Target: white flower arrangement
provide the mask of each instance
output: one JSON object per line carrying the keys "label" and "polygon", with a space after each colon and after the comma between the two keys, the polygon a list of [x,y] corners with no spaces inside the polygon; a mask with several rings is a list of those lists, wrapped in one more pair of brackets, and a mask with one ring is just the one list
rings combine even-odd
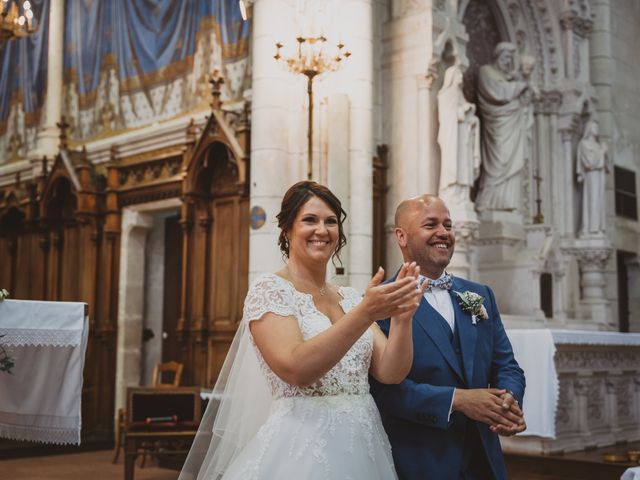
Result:
{"label": "white flower arrangement", "polygon": [[484,320],[488,319],[488,314],[483,304],[485,298],[474,292],[468,291],[462,292],[464,293],[454,292],[458,295],[459,304],[463,311],[471,315],[472,324],[476,325],[479,320]]}
{"label": "white flower arrangement", "polygon": [[0,301],[1,301],[9,297],[9,292],[5,289],[0,289]]}

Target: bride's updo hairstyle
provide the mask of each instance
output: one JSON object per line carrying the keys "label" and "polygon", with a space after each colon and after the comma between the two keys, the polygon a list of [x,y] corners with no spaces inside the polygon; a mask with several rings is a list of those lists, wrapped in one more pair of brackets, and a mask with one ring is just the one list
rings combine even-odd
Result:
{"label": "bride's updo hairstyle", "polygon": [[277,214],[278,226],[281,230],[278,242],[280,249],[285,257],[289,259],[289,245],[287,234],[293,226],[296,217],[302,206],[312,197],[316,197],[325,202],[337,217],[339,230],[338,240],[334,254],[340,261],[339,252],[346,244],[347,242],[343,229],[343,223],[347,215],[343,209],[340,201],[327,187],[312,181],[300,181],[289,188],[283,198],[280,212]]}

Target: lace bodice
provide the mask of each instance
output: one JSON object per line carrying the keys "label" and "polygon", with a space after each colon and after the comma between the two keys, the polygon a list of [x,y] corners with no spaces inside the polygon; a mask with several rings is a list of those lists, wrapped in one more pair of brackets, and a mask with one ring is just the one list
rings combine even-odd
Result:
{"label": "lace bodice", "polygon": [[[274,397],[325,396],[347,394],[365,394],[369,392],[368,373],[373,347],[373,333],[369,328],[355,343],[340,361],[328,372],[315,383],[306,387],[300,387],[286,383],[275,374],[266,363],[251,337],[262,371],[268,382]],[[290,282],[275,274],[266,274],[261,276],[251,285],[244,304],[243,321],[248,322],[260,319],[265,314],[269,312],[283,316],[295,316],[304,339],[308,340],[331,326],[329,318],[318,310],[313,301],[312,295],[297,291]],[[339,293],[343,298],[340,304],[345,313],[354,307],[362,298],[355,289],[348,287],[339,287]]]}

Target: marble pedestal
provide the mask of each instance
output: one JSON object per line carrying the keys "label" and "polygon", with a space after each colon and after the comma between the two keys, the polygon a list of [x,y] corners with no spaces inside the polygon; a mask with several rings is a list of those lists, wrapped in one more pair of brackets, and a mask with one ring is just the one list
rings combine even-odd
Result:
{"label": "marble pedestal", "polygon": [[613,247],[605,236],[582,236],[575,241],[573,247],[566,249],[567,253],[576,257],[580,270],[580,284],[582,292],[581,298],[576,310],[576,317],[596,325],[605,330],[615,326],[610,304],[606,297],[606,280],[605,276],[607,263],[613,252]]}
{"label": "marble pedestal", "polygon": [[523,328],[541,327],[545,325],[545,316],[541,309],[540,294],[540,277],[548,257],[552,240],[549,227],[544,225],[524,226],[520,215],[512,212],[482,212],[477,243],[478,272],[480,282],[491,285],[495,293],[498,304],[508,327]]}

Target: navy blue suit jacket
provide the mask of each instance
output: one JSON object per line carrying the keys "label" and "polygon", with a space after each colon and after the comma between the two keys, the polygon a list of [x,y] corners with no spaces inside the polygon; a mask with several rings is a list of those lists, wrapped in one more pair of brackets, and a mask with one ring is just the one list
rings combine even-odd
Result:
{"label": "navy blue suit jacket", "polygon": [[[390,439],[396,468],[402,480],[456,480],[460,477],[466,428],[476,427],[495,479],[507,479],[506,470],[498,436],[490,431],[487,424],[468,420],[461,412],[453,412],[449,417],[453,388],[469,389],[493,387],[511,390],[521,406],[525,388],[524,373],[515,360],[510,343],[504,329],[492,290],[487,286],[455,277],[450,291],[455,314],[455,322],[460,341],[463,369],[459,364],[454,349],[437,311],[423,298],[413,318],[414,359],[410,372],[404,381],[396,385],[383,385],[371,379],[371,391],[380,410],[383,422]],[[479,321],[474,325],[470,314],[464,312],[459,305],[456,292],[460,292],[471,291],[483,296],[488,319]],[[378,323],[387,336],[390,323],[389,318]]]}

